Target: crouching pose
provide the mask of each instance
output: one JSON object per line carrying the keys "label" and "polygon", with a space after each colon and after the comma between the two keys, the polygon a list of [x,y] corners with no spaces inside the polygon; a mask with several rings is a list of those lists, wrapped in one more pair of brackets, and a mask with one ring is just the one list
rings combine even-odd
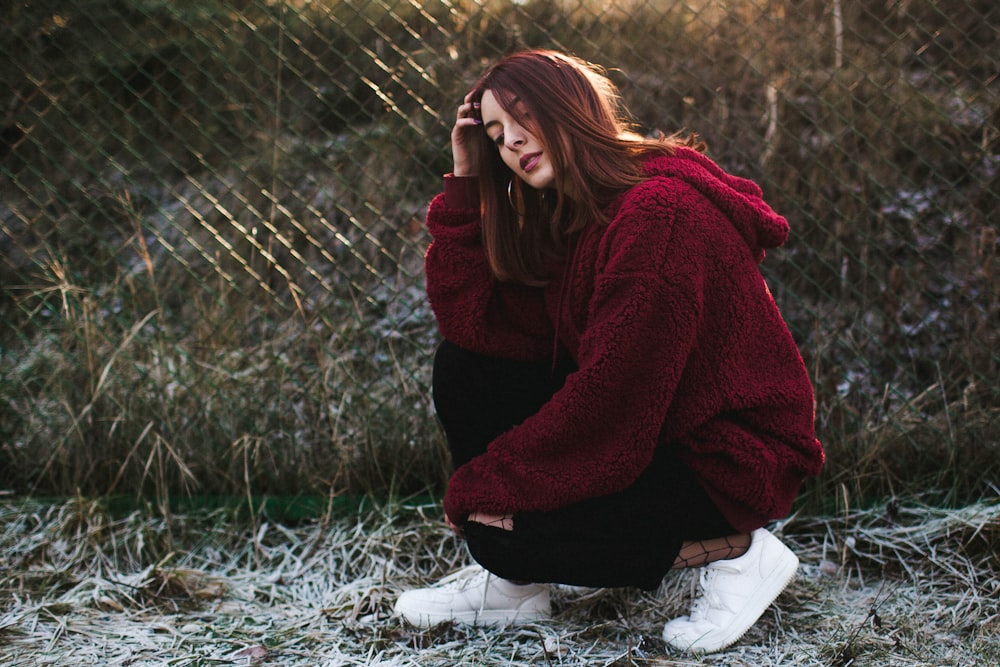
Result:
{"label": "crouching pose", "polygon": [[446,520],[466,541],[475,564],[428,588],[403,592],[395,611],[417,626],[452,620],[482,625],[534,621],[549,614],[549,583],[654,589],[672,568],[701,567],[700,590],[689,614],[666,623],[664,641],[686,651],[716,651],[740,639],[793,578],[799,561],[764,525],[788,514],[803,478],[819,473],[824,454],[815,436],[813,394],[801,357],[757,266],[767,250],[785,242],[789,225],[763,201],[758,185],[720,170],[693,136],[646,140],[628,130],[616,91],[597,68],[557,52],[531,51],[511,55],[489,68],[460,105],[451,135],[454,169],[429,207],[427,222],[433,241],[426,255],[427,289],[444,341],[435,354],[433,398],[456,465],[444,501]]}

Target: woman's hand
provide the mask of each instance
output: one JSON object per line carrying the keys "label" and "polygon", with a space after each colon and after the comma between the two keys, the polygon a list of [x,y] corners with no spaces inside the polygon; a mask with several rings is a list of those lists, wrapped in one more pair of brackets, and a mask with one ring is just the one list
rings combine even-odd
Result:
{"label": "woman's hand", "polygon": [[509,531],[513,531],[513,515],[494,515],[477,512],[473,512],[469,517],[469,521],[475,522]]}
{"label": "woman's hand", "polygon": [[[509,531],[513,531],[513,515],[494,515],[478,512],[474,512],[468,516],[468,520],[485,525],[498,528]],[[454,523],[446,513],[444,518],[447,525],[454,533],[460,537],[464,535],[462,528]]]}
{"label": "woman's hand", "polygon": [[453,533],[460,537],[464,536],[461,528],[453,522],[446,513],[444,518],[446,525],[451,529]]}
{"label": "woman's hand", "polygon": [[482,122],[478,116],[478,102],[474,105],[471,100],[472,94],[468,93],[464,99],[463,104],[459,106],[456,120],[451,133],[451,141],[454,165],[452,173],[456,176],[473,176],[477,174],[476,165],[479,157],[474,131],[481,131]]}

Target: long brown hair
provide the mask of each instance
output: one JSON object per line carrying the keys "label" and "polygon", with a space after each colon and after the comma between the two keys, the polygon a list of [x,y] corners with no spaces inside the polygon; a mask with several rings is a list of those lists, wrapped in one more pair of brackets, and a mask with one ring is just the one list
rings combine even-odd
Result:
{"label": "long brown hair", "polygon": [[[544,143],[557,176],[555,189],[546,192],[535,190],[513,175],[484,131],[478,147],[484,246],[492,269],[499,279],[529,285],[541,285],[547,282],[546,264],[564,255],[568,237],[593,224],[607,224],[603,210],[621,193],[646,179],[642,171],[643,156],[656,152],[670,154],[680,145],[705,150],[697,137],[675,135],[654,140],[641,138],[633,129],[616,87],[598,67],[571,56],[550,50],[533,50],[511,54],[488,69],[472,89],[472,102],[480,102],[484,91],[490,90],[504,110],[522,120],[523,125]],[[572,198],[566,196],[566,188],[573,192]]]}

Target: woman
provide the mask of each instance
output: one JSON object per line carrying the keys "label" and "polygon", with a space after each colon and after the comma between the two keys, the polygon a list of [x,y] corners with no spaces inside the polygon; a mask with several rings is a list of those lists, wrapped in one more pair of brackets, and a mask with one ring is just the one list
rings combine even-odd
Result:
{"label": "woman", "polygon": [[762,200],[758,185],[722,172],[693,137],[645,140],[627,130],[615,87],[591,65],[554,51],[529,51],[508,56],[486,72],[460,105],[452,132],[454,170],[428,209],[427,222],[433,241],[426,255],[427,291],[444,339],[434,361],[433,398],[456,465],[443,503],[448,524],[465,539],[476,564],[431,587],[402,593],[395,610],[412,624],[427,625],[446,620],[503,625],[549,615],[548,583],[656,588],[670,568],[702,566],[701,589],[690,614],[666,623],[664,639],[675,647],[695,651],[716,651],[740,639],[793,577],[799,561],[764,525],[787,514],[803,478],[819,473],[824,455],[814,435],[813,393],[800,356],[757,267],[767,249],[785,242],[789,225]]}

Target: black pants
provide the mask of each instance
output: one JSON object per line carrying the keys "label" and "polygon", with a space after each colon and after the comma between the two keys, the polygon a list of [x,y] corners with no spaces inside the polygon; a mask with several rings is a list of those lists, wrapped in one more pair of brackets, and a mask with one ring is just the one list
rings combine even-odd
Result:
{"label": "black pants", "polygon": [[[580,502],[549,512],[526,512],[515,515],[513,532],[468,521],[464,529],[470,552],[476,561],[496,575],[516,581],[553,582],[596,587],[635,586],[646,589],[656,588],[675,560],[682,542],[731,535],[735,533],[690,471],[667,447],[660,448],[649,466],[631,486],[621,492]],[[537,364],[486,357],[444,342],[436,353],[433,380],[434,402],[457,468],[484,451],[490,442],[540,409],[562,385],[575,366],[569,358],[561,358],[553,371],[550,363]]]}

